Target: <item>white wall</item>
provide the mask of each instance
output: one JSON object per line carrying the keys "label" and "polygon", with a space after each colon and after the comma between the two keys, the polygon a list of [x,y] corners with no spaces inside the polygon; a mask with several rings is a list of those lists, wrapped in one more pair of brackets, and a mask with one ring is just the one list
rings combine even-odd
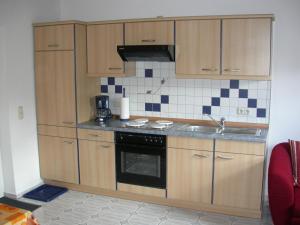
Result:
{"label": "white wall", "polygon": [[270,123],[269,144],[270,148],[278,142],[285,141],[289,138],[300,139],[300,104],[298,103],[300,98],[300,65],[299,61],[300,57],[300,46],[299,42],[300,32],[299,20],[300,21],[300,0],[250,0],[246,1],[234,0],[153,0],[149,1],[135,0],[112,0],[108,1],[104,0],[61,0],[61,15],[62,19],[75,19],[87,21],[132,18],[141,18],[161,16],[223,15],[238,14],[248,14],[271,13],[275,14],[276,19],[274,23],[274,42],[272,82],[272,93]]}
{"label": "white wall", "polygon": [[[2,102],[1,97],[2,99],[3,93],[3,87],[4,80],[1,78],[5,77],[3,76],[4,72],[4,51],[4,30],[1,26],[0,29],[0,102]],[[4,193],[3,172],[2,169],[2,148],[2,141],[0,138],[0,197],[2,197]],[[0,118],[2,118],[2,107],[1,105],[0,112]],[[2,137],[1,132],[0,135],[0,137]],[[0,122],[0,126],[2,126],[2,125]]]}
{"label": "white wall", "polygon": [[[36,128],[35,102],[34,85],[34,64],[32,23],[37,21],[46,20],[55,20],[59,19],[60,13],[60,7],[59,0],[50,1],[44,0],[1,0],[0,5],[0,27],[2,27],[2,38],[4,41],[3,57],[1,78],[0,119],[1,128],[0,137],[0,147],[2,155],[2,159],[4,186],[5,193],[14,195],[18,195],[41,182],[39,171],[37,143]],[[24,106],[24,120],[19,120],[17,114],[18,106]]]}

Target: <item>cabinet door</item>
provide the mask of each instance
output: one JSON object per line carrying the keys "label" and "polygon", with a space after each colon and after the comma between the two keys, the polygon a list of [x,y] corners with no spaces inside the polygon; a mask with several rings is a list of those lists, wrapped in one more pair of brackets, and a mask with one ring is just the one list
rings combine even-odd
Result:
{"label": "cabinet door", "polygon": [[56,61],[55,69],[56,83],[56,92],[57,116],[58,122],[57,120],[59,126],[63,126],[74,127],[76,124],[76,116],[75,83],[74,60],[74,55],[73,51],[61,51],[55,53]]}
{"label": "cabinet door", "polygon": [[125,23],[125,44],[128,45],[174,45],[174,21],[161,21],[157,22],[141,22],[129,23]]}
{"label": "cabinet door", "polygon": [[116,189],[115,162],[115,156],[114,145],[113,143],[81,140],[80,139],[79,144],[80,172],[81,184],[84,185],[102,188],[114,190]]}
{"label": "cabinet door", "polygon": [[188,201],[211,204],[212,182],[213,160],[213,154],[212,152],[169,148],[168,151],[168,168],[167,197],[170,199],[174,199]]}
{"label": "cabinet door", "polygon": [[176,74],[197,75],[220,75],[220,52],[221,24],[220,20],[192,20],[190,21],[176,21]]}
{"label": "cabinet door", "polygon": [[57,125],[57,121],[58,121],[57,117],[56,90],[56,52],[37,52],[35,55],[35,66],[36,96],[37,120],[38,124],[51,125]]}
{"label": "cabinet door", "polygon": [[124,74],[124,64],[117,52],[117,45],[123,45],[123,24],[106,24],[104,25],[89,25],[87,28],[87,40],[88,62],[88,74]]}
{"label": "cabinet door", "polygon": [[59,25],[51,26],[35,27],[34,31],[35,37],[35,49],[36,51],[45,50],[73,50],[74,48],[74,25],[70,24],[68,25]]}
{"label": "cabinet door", "polygon": [[222,45],[223,49],[222,58],[222,74],[229,75],[268,76],[270,72],[271,37],[271,19],[261,18],[263,19],[223,19],[223,32],[222,39],[223,43]]}
{"label": "cabinet door", "polygon": [[41,176],[46,179],[59,181],[71,183],[78,183],[78,164],[77,143],[76,139],[63,138],[47,136],[39,135],[39,152],[40,166]]}
{"label": "cabinet door", "polygon": [[220,206],[226,206],[238,208],[250,209],[255,210],[259,210],[261,205],[261,200],[263,177],[263,171],[264,157],[262,156],[239,154],[232,154],[226,153],[216,152],[215,159],[214,189],[214,197],[213,204]]}

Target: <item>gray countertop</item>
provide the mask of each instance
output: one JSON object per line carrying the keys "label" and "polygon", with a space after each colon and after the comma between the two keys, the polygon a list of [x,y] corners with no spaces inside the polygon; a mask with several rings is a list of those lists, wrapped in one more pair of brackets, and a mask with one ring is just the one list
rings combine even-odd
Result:
{"label": "gray countertop", "polygon": [[[259,142],[266,142],[268,131],[267,129],[261,129],[261,135],[257,136],[248,134],[226,133],[223,135],[215,133],[207,133],[196,131],[185,131],[180,128],[188,125],[184,123],[175,123],[167,129],[160,130],[153,128],[147,127],[135,128],[126,126],[126,122],[123,122],[119,120],[111,119],[105,123],[101,124],[94,121],[89,121],[78,124],[76,128],[87,129],[99,130],[114,131],[119,131],[128,132],[143,133],[163,135],[174,136],[179,136],[192,137],[204,139],[217,139],[234,140],[238,141]],[[240,128],[241,130],[248,128]]]}

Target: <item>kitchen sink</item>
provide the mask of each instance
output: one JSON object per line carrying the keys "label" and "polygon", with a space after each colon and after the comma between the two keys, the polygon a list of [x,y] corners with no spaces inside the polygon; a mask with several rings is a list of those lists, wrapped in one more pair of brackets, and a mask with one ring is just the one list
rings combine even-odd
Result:
{"label": "kitchen sink", "polygon": [[226,129],[222,132],[225,134],[244,134],[248,135],[261,136],[261,129],[249,128],[235,128],[229,127],[231,128],[224,128]]}
{"label": "kitchen sink", "polygon": [[216,128],[214,127],[202,126],[186,125],[188,126],[184,126],[178,129],[182,131],[193,132],[209,133],[214,133],[216,132]]}

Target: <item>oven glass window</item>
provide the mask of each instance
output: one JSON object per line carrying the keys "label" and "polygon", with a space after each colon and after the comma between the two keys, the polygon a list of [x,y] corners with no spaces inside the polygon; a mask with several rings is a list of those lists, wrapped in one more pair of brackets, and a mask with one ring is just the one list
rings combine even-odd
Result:
{"label": "oven glass window", "polygon": [[122,152],[121,157],[121,173],[125,173],[141,175],[156,177],[160,178],[161,174],[160,168],[161,169],[160,163],[161,159],[162,158],[158,155],[152,155],[144,154],[138,153],[140,154],[128,152]]}

